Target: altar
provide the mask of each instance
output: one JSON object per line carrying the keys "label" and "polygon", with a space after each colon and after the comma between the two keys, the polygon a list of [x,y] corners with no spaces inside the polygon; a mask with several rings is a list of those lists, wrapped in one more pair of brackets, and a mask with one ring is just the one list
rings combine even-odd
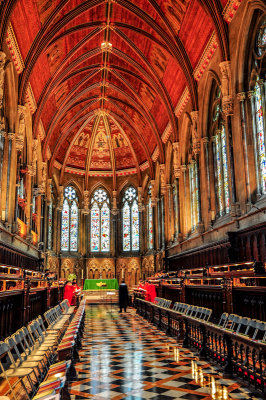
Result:
{"label": "altar", "polygon": [[108,290],[112,289],[114,290],[118,290],[119,286],[118,285],[117,279],[85,279],[84,284],[83,290]]}

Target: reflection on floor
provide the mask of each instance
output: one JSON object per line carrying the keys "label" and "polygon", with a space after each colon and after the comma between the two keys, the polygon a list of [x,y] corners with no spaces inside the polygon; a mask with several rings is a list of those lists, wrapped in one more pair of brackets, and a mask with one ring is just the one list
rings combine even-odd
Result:
{"label": "reflection on floor", "polygon": [[235,381],[223,378],[208,362],[200,360],[188,350],[183,348],[176,344],[175,340],[170,338],[150,325],[132,310],[126,313],[119,314],[116,306],[107,305],[87,305],[85,321],[85,327],[82,348],[79,353],[80,361],[76,363],[77,379],[70,384],[70,392],[72,400],[91,399],[158,399],[162,400],[173,399],[202,400],[217,399],[221,400],[232,399],[260,399]]}

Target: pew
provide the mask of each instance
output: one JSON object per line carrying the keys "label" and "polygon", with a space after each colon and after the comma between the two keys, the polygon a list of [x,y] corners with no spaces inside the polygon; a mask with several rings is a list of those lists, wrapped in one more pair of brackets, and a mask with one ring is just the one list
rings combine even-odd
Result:
{"label": "pew", "polygon": [[266,366],[266,324],[265,322],[233,314],[223,313],[220,318],[218,324],[211,320],[212,310],[179,302],[174,303],[172,308],[167,309],[156,304],[137,298],[135,302],[137,313],[150,322],[155,324],[159,329],[165,330],[167,334],[175,336],[180,343],[185,347],[189,347],[198,351],[200,356],[219,364],[223,370],[225,376],[236,376],[241,377],[243,381],[265,394],[266,380],[265,372]]}

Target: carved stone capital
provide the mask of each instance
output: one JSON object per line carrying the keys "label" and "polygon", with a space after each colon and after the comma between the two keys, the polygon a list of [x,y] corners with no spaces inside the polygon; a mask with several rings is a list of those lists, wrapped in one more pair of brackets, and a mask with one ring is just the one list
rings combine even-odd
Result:
{"label": "carved stone capital", "polygon": [[22,152],[24,145],[24,139],[22,140],[21,138],[17,137],[16,136],[16,141],[15,143],[16,147],[16,151],[21,152]]}
{"label": "carved stone capital", "polygon": [[202,143],[205,145],[207,145],[209,142],[209,138],[207,137],[203,137],[202,139]]}
{"label": "carved stone capital", "polygon": [[32,177],[33,176],[34,176],[33,168],[32,165],[27,165],[27,175]]}
{"label": "carved stone capital", "polygon": [[182,173],[185,173],[187,169],[187,165],[183,164],[182,166],[181,164],[181,169]]}
{"label": "carved stone capital", "polygon": [[222,104],[223,114],[224,112],[225,116],[233,115],[233,101],[232,97],[228,96],[225,96],[223,99]]}
{"label": "carved stone capital", "polygon": [[244,92],[239,92],[238,94],[237,92],[236,98],[237,96],[237,100],[240,102],[243,102],[246,98],[246,93]]}
{"label": "carved stone capital", "polygon": [[255,94],[253,90],[249,91],[247,93],[248,98],[251,99],[253,98]]}
{"label": "carved stone capital", "polygon": [[200,111],[191,111],[190,114],[193,124],[194,123],[198,124],[199,112]]}
{"label": "carved stone capital", "polygon": [[16,134],[12,132],[8,132],[8,138],[10,141],[14,141],[16,137]]}
{"label": "carved stone capital", "polygon": [[231,61],[223,61],[219,63],[219,65],[221,72],[222,76],[226,76],[229,77],[231,69]]}
{"label": "carved stone capital", "polygon": [[175,167],[174,170],[174,174],[176,179],[179,178],[180,178],[181,172],[181,171],[180,167]]}

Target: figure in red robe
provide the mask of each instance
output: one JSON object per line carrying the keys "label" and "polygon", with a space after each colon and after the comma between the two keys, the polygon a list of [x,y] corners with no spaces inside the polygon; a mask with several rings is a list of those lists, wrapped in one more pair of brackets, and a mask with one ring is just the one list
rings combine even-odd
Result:
{"label": "figure in red robe", "polygon": [[64,292],[64,296],[63,298],[68,300],[70,306],[72,304],[74,291],[75,289],[72,284],[72,282],[68,281],[65,285]]}
{"label": "figure in red robe", "polygon": [[79,298],[81,291],[81,289],[77,284],[76,280],[73,280],[72,282],[73,290],[74,288],[73,293],[73,297],[71,306],[72,305],[76,306],[79,305]]}
{"label": "figure in red robe", "polygon": [[150,284],[149,287],[150,297],[150,301],[153,302],[154,302],[155,297],[157,296],[156,292],[156,288],[154,284]]}

